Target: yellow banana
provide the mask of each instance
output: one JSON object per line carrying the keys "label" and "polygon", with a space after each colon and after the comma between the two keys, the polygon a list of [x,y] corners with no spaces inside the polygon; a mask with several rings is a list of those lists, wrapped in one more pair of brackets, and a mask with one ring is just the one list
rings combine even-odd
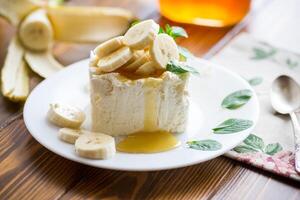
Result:
{"label": "yellow banana", "polygon": [[48,15],[52,23],[55,34],[55,39],[63,41],[74,42],[98,42],[105,41],[113,37],[123,34],[128,28],[133,18],[132,14],[128,11],[123,9],[118,8],[104,7],[74,7],[70,6],[66,7],[60,6],[49,6],[47,9]]}

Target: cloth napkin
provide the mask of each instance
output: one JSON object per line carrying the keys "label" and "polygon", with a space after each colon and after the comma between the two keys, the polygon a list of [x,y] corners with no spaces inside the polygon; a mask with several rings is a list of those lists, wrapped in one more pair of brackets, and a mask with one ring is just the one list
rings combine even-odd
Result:
{"label": "cloth napkin", "polygon": [[[248,34],[242,33],[232,41],[212,59],[213,62],[218,63],[239,74],[250,83],[256,92],[260,103],[260,117],[258,123],[250,136],[244,140],[245,141],[224,155],[228,157],[257,167],[268,171],[300,181],[300,177],[296,172],[294,166],[295,161],[293,152],[294,150],[294,139],[292,125],[289,116],[285,116],[275,113],[271,106],[270,97],[270,92],[272,81],[278,76],[284,74],[292,77],[300,84],[300,56],[290,51],[278,48],[272,45],[254,38]],[[297,112],[298,119],[300,118],[300,114]]]}

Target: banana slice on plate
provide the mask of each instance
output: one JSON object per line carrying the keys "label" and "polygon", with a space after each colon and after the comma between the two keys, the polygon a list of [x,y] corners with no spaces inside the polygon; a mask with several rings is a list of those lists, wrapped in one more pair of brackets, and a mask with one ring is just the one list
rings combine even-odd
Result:
{"label": "banana slice on plate", "polygon": [[104,57],[99,59],[97,65],[101,70],[102,71],[107,72],[111,72],[117,69],[123,65],[129,60],[131,59],[133,55],[132,52],[129,47],[123,47],[115,51],[107,56]]}
{"label": "banana slice on plate", "polygon": [[138,50],[147,48],[153,41],[159,30],[159,25],[155,22],[152,20],[145,20],[131,27],[125,34],[123,40],[124,44],[134,49]]}
{"label": "banana slice on plate", "polygon": [[99,133],[87,132],[86,130],[85,134],[79,136],[75,143],[75,151],[79,156],[87,158],[96,159],[106,159],[110,158],[114,156],[116,152],[115,143],[115,141],[113,137],[105,134]]}
{"label": "banana slice on plate", "polygon": [[123,44],[122,40],[123,36],[119,36],[111,39],[105,42],[104,42],[96,47],[94,51],[95,55],[97,55],[99,59],[100,58],[104,57],[110,54],[123,46]]}
{"label": "banana slice on plate", "polygon": [[147,62],[151,60],[151,58],[149,54],[150,53],[142,53],[144,54],[140,55],[140,57],[138,57],[135,61],[130,64],[125,66],[123,69],[127,71],[134,71],[136,70],[141,66]]}
{"label": "banana slice on plate", "polygon": [[54,35],[53,31],[52,26],[46,14],[45,10],[41,9],[39,9],[29,14],[20,25],[19,34],[20,39],[24,46],[31,50],[37,51],[41,51],[45,50],[49,48],[53,41],[53,35]]}
{"label": "banana slice on plate", "polygon": [[152,74],[155,73],[156,69],[157,69],[156,65],[158,64],[154,63],[156,62],[150,61],[148,62],[147,62],[138,68],[135,72],[136,74],[144,76],[147,76]]}
{"label": "banana slice on plate", "polygon": [[56,125],[61,127],[74,128],[79,128],[85,119],[85,115],[83,111],[77,108],[72,106],[59,104],[55,103],[56,104],[50,104],[50,107],[47,116],[50,122],[51,122]]}
{"label": "banana slice on plate", "polygon": [[82,133],[82,131],[78,129],[62,128],[60,129],[59,130],[58,135],[61,140],[68,143],[72,144],[76,143],[75,142],[79,137]]}
{"label": "banana slice on plate", "polygon": [[179,53],[177,45],[174,40],[173,38],[166,34],[158,34],[154,40],[152,45],[150,49],[150,54],[154,62],[155,61],[156,62],[158,67],[162,69],[165,69],[168,62],[172,60],[178,60],[179,58]]}

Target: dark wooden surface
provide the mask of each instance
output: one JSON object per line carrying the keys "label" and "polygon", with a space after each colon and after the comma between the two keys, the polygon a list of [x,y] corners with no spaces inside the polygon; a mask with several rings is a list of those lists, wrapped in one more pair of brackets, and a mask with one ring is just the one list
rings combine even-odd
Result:
{"label": "dark wooden surface", "polygon": [[[21,112],[22,105],[13,104],[0,97],[0,199],[143,199],[263,199],[284,199],[300,199],[300,184],[294,181],[274,175],[223,157],[193,166],[179,169],[155,172],[126,172],[98,169],[73,162],[52,153],[35,141],[28,132],[24,124]],[[299,25],[285,27],[281,20],[296,20],[300,18],[300,11],[291,6],[299,5],[298,0],[257,0],[255,10],[243,23],[233,27],[217,29],[186,25],[183,25],[191,37],[187,39],[178,41],[181,45],[190,49],[194,54],[208,58],[218,51],[231,39],[241,31],[247,31],[256,35],[262,35],[271,41],[286,44],[284,38],[288,36],[300,37],[300,30]],[[75,0],[68,3],[72,4],[93,5],[118,5],[130,9],[138,16],[142,18],[153,18],[162,24],[173,23],[160,16],[157,7],[155,0],[131,0],[117,1],[109,0],[99,1],[93,0],[83,1]],[[93,45],[57,44],[55,48],[55,54],[62,63],[67,64],[86,58]],[[0,62],[2,66],[9,39],[14,31],[5,21],[0,19]],[[40,77],[34,77],[33,85],[39,81]],[[269,32],[276,31],[277,38]],[[266,16],[273,20],[266,20]],[[277,14],[282,11],[282,15]]]}

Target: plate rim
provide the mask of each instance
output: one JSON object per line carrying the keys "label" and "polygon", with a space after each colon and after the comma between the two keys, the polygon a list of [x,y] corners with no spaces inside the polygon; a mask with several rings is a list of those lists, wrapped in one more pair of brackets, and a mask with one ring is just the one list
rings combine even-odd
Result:
{"label": "plate rim", "polygon": [[89,59],[83,59],[66,66],[65,68],[56,73],[39,83],[31,92],[26,101],[24,105],[23,113],[23,117],[25,125],[28,131],[33,138],[44,147],[50,151],[64,158],[75,162],[94,167],[98,168],[114,170],[125,171],[157,171],[174,169],[186,167],[195,165],[218,157],[224,154],[239,144],[251,134],[252,130],[256,127],[259,117],[260,110],[260,106],[256,92],[254,90],[248,82],[236,73],[219,64],[215,63],[211,61],[198,58],[196,58],[197,62],[201,62],[202,63],[216,68],[220,68],[221,70],[225,71],[233,76],[240,81],[249,86],[249,87],[253,94],[252,98],[254,99],[257,111],[254,116],[252,120],[254,125],[247,130],[247,134],[245,136],[241,136],[242,140],[234,143],[233,147],[223,147],[221,151],[212,155],[206,157],[202,159],[199,159],[193,162],[188,162],[180,164],[175,165],[171,165],[164,167],[157,167],[139,168],[117,167],[106,166],[106,165],[99,166],[99,164],[89,162],[85,162],[85,160],[73,158],[65,154],[64,151],[60,151],[53,148],[40,140],[38,136],[33,133],[31,125],[27,116],[29,114],[29,110],[28,106],[31,99],[38,90],[53,79],[53,77],[58,76],[63,73],[70,68],[79,64],[80,63],[88,62]]}

